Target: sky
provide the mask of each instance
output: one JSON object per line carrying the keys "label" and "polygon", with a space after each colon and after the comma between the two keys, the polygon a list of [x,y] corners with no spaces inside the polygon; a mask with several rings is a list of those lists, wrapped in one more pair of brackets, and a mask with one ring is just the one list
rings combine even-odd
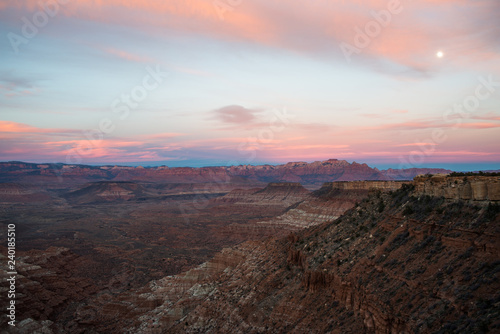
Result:
{"label": "sky", "polygon": [[59,162],[74,164],[116,164],[186,166],[257,164],[342,159],[381,168],[441,167],[459,170],[500,169],[500,1],[496,0],[287,0],[153,0],[2,0],[0,8],[0,161]]}

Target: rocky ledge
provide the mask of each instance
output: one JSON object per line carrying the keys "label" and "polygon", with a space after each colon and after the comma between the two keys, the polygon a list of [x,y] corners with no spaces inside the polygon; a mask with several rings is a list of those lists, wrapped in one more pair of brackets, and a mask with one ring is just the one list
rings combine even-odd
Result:
{"label": "rocky ledge", "polygon": [[415,178],[414,182],[415,188],[417,193],[438,197],[442,196],[447,199],[455,200],[492,201],[500,201],[500,177],[494,176],[463,176],[453,177],[445,175],[436,175],[432,176],[424,175]]}

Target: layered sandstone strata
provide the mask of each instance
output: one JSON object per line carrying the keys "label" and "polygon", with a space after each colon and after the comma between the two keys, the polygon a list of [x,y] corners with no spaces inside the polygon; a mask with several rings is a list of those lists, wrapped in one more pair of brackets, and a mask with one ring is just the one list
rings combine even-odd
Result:
{"label": "layered sandstone strata", "polygon": [[452,177],[441,175],[436,175],[431,177],[423,175],[415,178],[414,183],[417,194],[418,193],[437,197],[442,196],[447,199],[454,200],[491,201],[500,201],[500,177],[484,176],[468,176]]}

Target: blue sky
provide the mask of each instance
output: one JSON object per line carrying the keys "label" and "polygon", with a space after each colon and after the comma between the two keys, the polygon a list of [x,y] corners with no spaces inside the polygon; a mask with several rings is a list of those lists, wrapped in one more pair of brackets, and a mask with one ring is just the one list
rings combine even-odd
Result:
{"label": "blue sky", "polygon": [[[381,167],[445,167],[455,169],[499,169],[500,109],[500,29],[496,20],[500,5],[497,1],[388,1],[376,0],[349,2],[320,0],[315,2],[253,1],[137,1],[111,0],[106,2],[87,0],[69,1],[44,0],[39,1],[5,1],[0,4],[0,58],[0,160],[102,164],[120,163],[181,165],[284,163],[288,161],[313,161],[333,158],[362,162]],[[346,46],[355,52],[345,53]]]}

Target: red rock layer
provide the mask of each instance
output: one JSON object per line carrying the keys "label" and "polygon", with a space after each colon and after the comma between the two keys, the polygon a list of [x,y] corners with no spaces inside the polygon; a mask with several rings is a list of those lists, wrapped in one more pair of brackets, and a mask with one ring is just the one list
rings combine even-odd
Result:
{"label": "red rock layer", "polygon": [[317,188],[324,182],[336,181],[410,179],[419,174],[432,173],[443,173],[448,171],[443,170],[417,169],[395,170],[380,171],[365,164],[351,163],[343,160],[332,159],[313,163],[299,162],[292,162],[282,165],[262,165],[258,166],[246,165],[223,167],[204,167],[200,168],[180,167],[175,168],[161,167],[148,168],[117,166],[104,166],[100,167],[80,165],[46,164],[33,164],[18,162],[0,162],[0,182],[22,182],[50,184],[54,186],[60,183],[73,184],[102,180],[158,182],[169,183],[228,183],[244,185],[248,183],[291,182],[298,182],[309,187]]}

